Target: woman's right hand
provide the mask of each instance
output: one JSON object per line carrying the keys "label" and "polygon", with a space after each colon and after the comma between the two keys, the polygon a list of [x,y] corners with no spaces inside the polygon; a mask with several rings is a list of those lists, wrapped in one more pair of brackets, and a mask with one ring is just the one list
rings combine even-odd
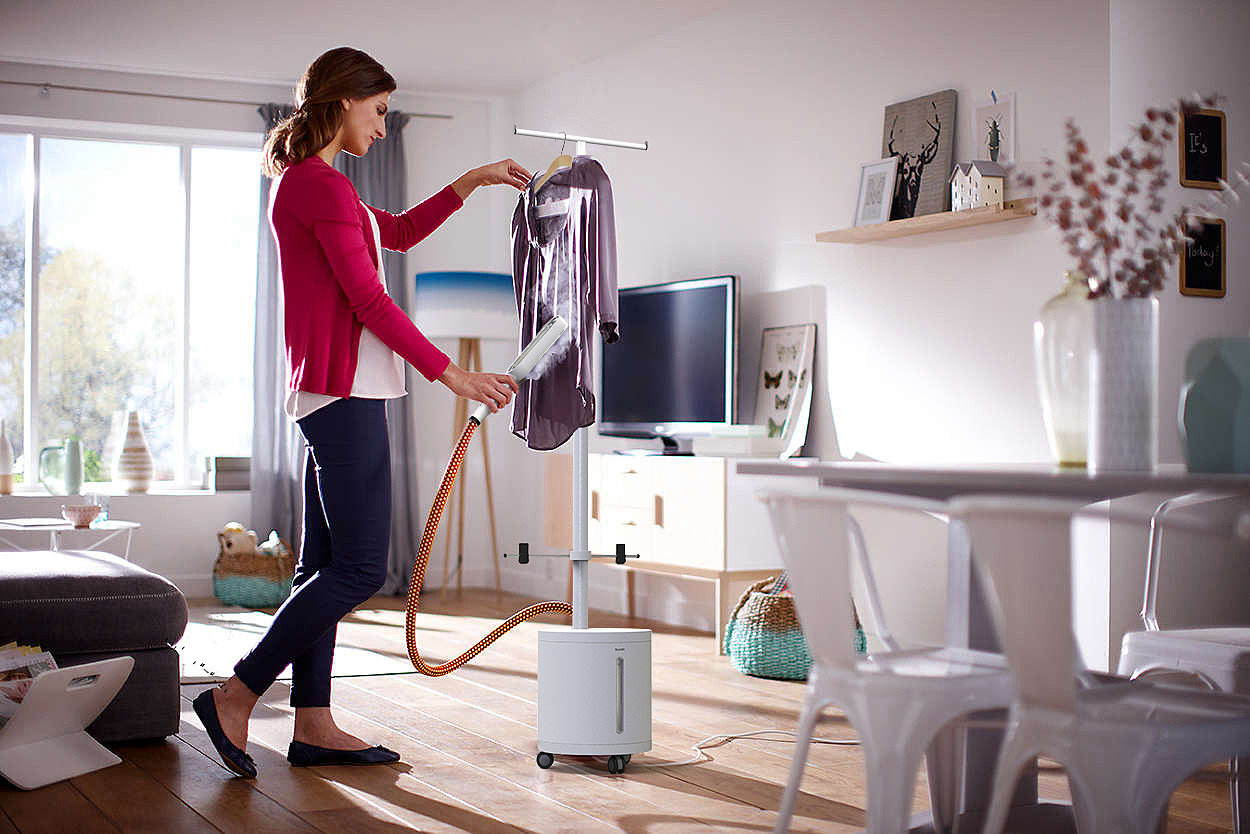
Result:
{"label": "woman's right hand", "polygon": [[469,372],[462,369],[453,362],[448,364],[447,370],[437,379],[457,395],[486,404],[492,413],[497,412],[509,403],[518,388],[516,382],[507,374],[484,372]]}

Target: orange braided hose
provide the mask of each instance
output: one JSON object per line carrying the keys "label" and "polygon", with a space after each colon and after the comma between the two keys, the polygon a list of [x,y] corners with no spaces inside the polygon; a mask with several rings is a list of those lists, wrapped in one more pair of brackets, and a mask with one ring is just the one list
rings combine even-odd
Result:
{"label": "orange braided hose", "polygon": [[428,676],[437,677],[454,671],[472,659],[505,633],[522,622],[543,613],[558,612],[571,616],[572,608],[567,602],[553,601],[537,603],[515,613],[461,655],[447,662],[432,666],[424,662],[417,648],[415,619],[425,571],[446,500],[462,465],[468,445],[477,425],[474,420],[470,420],[460,438],[431,508],[415,563],[406,603],[406,641],[409,658],[416,670]]}

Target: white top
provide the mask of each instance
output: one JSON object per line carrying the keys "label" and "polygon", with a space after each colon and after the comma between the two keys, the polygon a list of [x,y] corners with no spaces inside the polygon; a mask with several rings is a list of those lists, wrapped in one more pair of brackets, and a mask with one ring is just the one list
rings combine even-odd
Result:
{"label": "white top", "polygon": [[[390,399],[406,395],[404,360],[366,328],[361,332],[356,369],[350,396],[359,398]],[[295,390],[289,390],[284,409],[289,418],[296,421],[341,398],[331,395]],[[373,213],[366,208],[365,212],[371,224],[377,256],[378,278],[385,293],[387,289],[380,242],[380,231]]]}

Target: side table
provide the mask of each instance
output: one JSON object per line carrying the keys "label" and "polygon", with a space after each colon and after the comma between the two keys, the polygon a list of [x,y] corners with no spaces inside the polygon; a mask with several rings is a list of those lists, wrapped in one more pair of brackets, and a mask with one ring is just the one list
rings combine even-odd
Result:
{"label": "side table", "polygon": [[33,548],[20,546],[2,534],[12,532],[47,532],[50,536],[50,549],[59,552],[62,548],[62,537],[67,532],[75,536],[79,534],[96,534],[97,539],[88,546],[80,549],[87,550],[99,550],[104,544],[124,534],[125,538],[125,549],[122,557],[128,561],[134,531],[142,526],[138,522],[119,520],[110,520],[95,522],[85,528],[77,528],[67,521],[53,518],[27,518],[23,519],[0,519],[0,542],[16,550],[27,551]]}

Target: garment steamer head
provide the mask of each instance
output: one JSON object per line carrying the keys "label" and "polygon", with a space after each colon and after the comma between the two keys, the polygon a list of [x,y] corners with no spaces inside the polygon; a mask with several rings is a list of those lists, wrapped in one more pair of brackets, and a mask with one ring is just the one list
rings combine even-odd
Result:
{"label": "garment steamer head", "polygon": [[[557,314],[543,326],[520,353],[507,372],[518,384],[529,377],[540,360],[545,357],[568,328],[568,323],[563,317]],[[474,410],[469,418],[479,425],[491,414],[489,408],[484,402]]]}

